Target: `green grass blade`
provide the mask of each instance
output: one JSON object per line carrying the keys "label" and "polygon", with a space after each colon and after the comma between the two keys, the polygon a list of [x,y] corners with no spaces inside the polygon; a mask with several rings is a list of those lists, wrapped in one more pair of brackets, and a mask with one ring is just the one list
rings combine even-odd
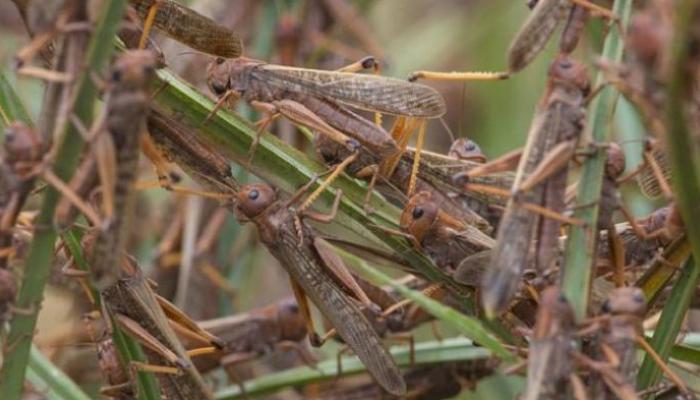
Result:
{"label": "green grass blade", "polygon": [[[57,235],[52,226],[54,210],[60,197],[58,192],[51,188],[47,188],[36,224],[37,228],[27,256],[24,275],[17,301],[17,307],[35,312],[24,314],[18,314],[13,317],[7,341],[14,344],[6,355],[0,377],[0,392],[5,400],[16,400],[20,398],[38,314],[43,297],[43,291],[50,272],[54,246]],[[97,92],[96,88],[89,75],[90,71],[101,71],[107,64],[114,47],[104,43],[110,43],[120,24],[126,2],[122,0],[114,0],[103,4],[87,54],[86,61],[90,68],[77,77],[75,88],[76,99],[73,111],[84,123],[90,123],[92,119],[93,107]],[[83,143],[79,134],[71,125],[67,123],[55,160],[54,173],[66,182],[76,168]]]}
{"label": "green grass blade", "polygon": [[[695,290],[700,279],[700,269],[691,257],[686,263],[665,305],[650,344],[664,361],[668,359],[692,299],[695,294]],[[639,371],[637,383],[638,390],[642,390],[659,383],[661,376],[661,371],[648,354],[646,355]]]}
{"label": "green grass blade", "polygon": [[45,394],[46,398],[50,400],[88,400],[90,399],[69,377],[64,374],[62,370],[53,365],[38,349],[33,346],[31,348],[27,374],[28,379],[36,389]]}
{"label": "green grass blade", "polygon": [[[219,400],[230,400],[246,398],[246,396],[255,397],[268,394],[286,387],[306,385],[311,383],[336,379],[337,375],[337,362],[334,358],[320,363],[313,368],[305,366],[291,369],[263,376],[243,383],[246,393],[242,394],[238,386],[234,386],[223,389],[216,393],[215,398]],[[474,345],[471,341],[461,338],[445,339],[440,342],[424,342],[415,344],[415,365],[420,365],[458,361],[475,360],[489,358],[489,350]],[[343,357],[341,361],[342,369],[342,376],[358,374],[367,371],[356,356],[351,357]],[[391,353],[399,366],[410,366],[410,349],[406,347],[392,348]]]}
{"label": "green grass blade", "polygon": [[0,126],[6,127],[8,122],[17,121],[21,121],[29,126],[33,126],[32,120],[18,95],[15,90],[2,72],[0,72]]}
{"label": "green grass blade", "polygon": [[[134,361],[148,363],[147,359],[138,342],[126,335],[118,326],[115,321],[112,320],[113,331],[112,336],[114,344],[122,361],[123,365],[128,366],[130,362]],[[160,388],[154,374],[149,372],[138,372],[137,377],[137,396],[139,400],[161,400]]]}
{"label": "green grass blade", "polygon": [[371,266],[363,260],[353,256],[344,250],[336,249],[342,257],[354,257],[353,266],[375,283],[392,287],[404,297],[411,300],[433,316],[492,352],[493,354],[506,360],[513,361],[516,357],[507,350],[492,332],[477,319],[466,315],[429,297],[418,291],[412,290]]}
{"label": "green grass blade", "polygon": [[[593,261],[596,255],[596,238],[588,227],[597,226],[599,204],[605,160],[605,151],[601,149],[585,161],[582,171],[577,199],[579,204],[587,205],[576,210],[574,217],[586,222],[586,226],[572,226],[565,250],[563,272],[563,291],[574,309],[578,320],[584,319],[588,300]],[[613,122],[613,114],[618,95],[612,87],[608,86],[600,91],[592,104],[587,125],[591,130],[592,141],[596,143],[604,143],[608,141],[610,128]],[[611,29],[605,41],[602,55],[604,59],[617,62],[622,59],[623,39],[615,24],[610,23]],[[622,26],[627,26],[632,6],[632,0],[614,0],[613,12],[619,17]],[[596,85],[604,83],[605,79],[601,71],[596,78]]]}

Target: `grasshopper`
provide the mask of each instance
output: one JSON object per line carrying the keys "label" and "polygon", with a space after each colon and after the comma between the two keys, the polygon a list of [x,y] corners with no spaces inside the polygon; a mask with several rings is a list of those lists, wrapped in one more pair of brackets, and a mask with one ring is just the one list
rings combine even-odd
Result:
{"label": "grasshopper", "polygon": [[540,301],[533,333],[528,352],[527,387],[526,392],[523,398],[527,400],[565,398],[568,390],[570,381],[573,377],[574,367],[571,354],[574,349],[575,320],[573,310],[559,289],[554,286],[550,286],[540,293]]}
{"label": "grasshopper", "polygon": [[293,298],[287,298],[264,307],[254,309],[246,313],[204,321],[198,324],[201,328],[217,336],[224,341],[225,345],[220,354],[216,355],[216,362],[205,364],[205,360],[201,357],[195,361],[200,371],[204,372],[219,365],[230,366],[254,359],[278,349],[289,349],[296,350],[303,360],[310,364],[314,362],[313,358],[300,343],[307,335],[307,329],[304,319],[296,302]]}
{"label": "grasshopper", "polygon": [[[107,219],[106,226],[100,226],[100,233],[97,237],[90,262],[91,265],[98,265],[110,274],[115,274],[118,270],[119,260],[124,249],[126,238],[126,229],[129,225],[133,206],[133,188],[137,173],[141,135],[146,131],[146,118],[149,111],[150,96],[147,91],[149,83],[155,72],[155,56],[150,51],[128,51],[121,55],[114,64],[111,75],[112,82],[105,108],[106,120],[104,124],[107,133],[97,137],[96,147],[99,173],[103,187],[104,208]],[[106,277],[98,286],[109,284]]]}
{"label": "grasshopper", "polygon": [[615,398],[636,399],[635,387],[638,371],[636,350],[638,345],[651,355],[653,359],[663,372],[678,388],[683,393],[687,395],[688,391],[681,379],[665,364],[651,346],[647,343],[642,334],[642,323],[647,310],[644,293],[638,287],[619,287],[611,291],[607,299],[602,306],[602,315],[587,321],[589,326],[580,332],[597,332],[593,342],[594,361],[585,357],[576,357],[599,374],[601,379],[595,379],[591,388],[594,398],[609,399]]}
{"label": "grasshopper", "polygon": [[43,143],[34,130],[20,123],[16,122],[8,126],[5,133],[4,148],[4,153],[0,160],[0,269],[5,269],[9,258],[12,252],[13,228],[21,210],[34,184],[34,167],[41,161],[43,153]]}
{"label": "grasshopper", "polygon": [[[371,302],[352,279],[343,275],[344,267],[337,257],[306,223],[290,211],[289,207],[300,198],[309,186],[303,188],[287,202],[277,201],[275,192],[270,186],[263,184],[251,184],[243,187],[237,196],[238,202],[237,207],[241,214],[256,224],[261,240],[290,275],[298,302],[305,316],[313,343],[320,344],[312,325],[304,294],[308,295],[324,316],[329,320],[343,340],[348,344],[381,386],[390,393],[397,395],[405,394],[406,386],[392,358],[383,346],[379,337],[355,300],[346,294],[337,282],[342,282],[365,306],[367,312],[373,312]],[[329,216],[318,215],[308,211],[303,212],[307,218],[328,222]],[[339,198],[337,196],[334,210],[337,206]]]}
{"label": "grasshopper", "polygon": [[[161,389],[167,398],[188,399],[194,398],[211,399],[213,396],[192,363],[188,354],[176,335],[172,327],[178,327],[178,331],[188,330],[195,333],[204,332],[180,313],[173,306],[154,294],[148,282],[136,265],[132,262],[127,262],[126,276],[105,289],[101,293],[105,307],[119,326],[145,346],[147,355],[152,365],[141,366],[143,369],[161,372],[158,376],[161,383]],[[207,340],[215,347],[222,345],[219,340],[205,334],[203,340]],[[171,327],[170,317],[175,319],[176,323]]]}
{"label": "grasshopper", "polygon": [[612,20],[616,20],[615,16],[610,12],[586,0],[538,0],[532,9],[532,11],[513,40],[508,51],[508,67],[509,73],[516,73],[524,68],[542,51],[556,29],[566,19],[565,27],[562,33],[559,49],[562,54],[569,54],[574,50],[579,40],[590,11],[600,14]]}
{"label": "grasshopper", "polygon": [[[433,89],[426,86],[413,84],[397,79],[369,75],[278,66],[251,59],[242,58],[231,60],[218,58],[208,66],[208,85],[215,94],[225,100],[231,93],[241,96],[253,106],[269,114],[279,113],[296,123],[306,126],[323,134],[354,151],[361,144],[380,157],[397,154],[399,149],[393,138],[381,128],[351,111],[348,107],[393,115],[423,118],[437,118],[445,113],[444,99]],[[268,117],[261,126],[261,132],[272,119]]]}
{"label": "grasshopper", "polygon": [[444,269],[452,275],[461,261],[470,255],[493,248],[495,244],[494,240],[479,230],[454,218],[440,209],[440,205],[433,198],[431,192],[419,192],[410,199],[403,211],[400,220],[401,229],[409,235],[415,246],[425,252],[435,263],[439,267]]}
{"label": "grasshopper", "polygon": [[[228,58],[235,58],[240,56],[243,48],[241,40],[237,34],[225,27],[187,7],[171,0],[130,0],[130,4],[144,21],[144,33],[143,38],[147,38],[151,25],[172,38],[194,49],[211,55]],[[139,47],[143,48],[143,43]]]}
{"label": "grasshopper", "polygon": [[[530,256],[536,269],[543,271],[551,267],[556,254],[559,226],[564,219],[558,214],[563,210],[568,164],[573,155],[582,130],[585,113],[583,107],[589,88],[589,83],[584,65],[565,56],[560,56],[553,63],[550,69],[546,92],[538,107],[529,132],[527,143],[519,164],[513,187],[514,196],[509,200],[501,223],[491,263],[483,283],[483,304],[487,315],[493,316],[505,310],[515,292]],[[535,213],[527,209],[524,203],[536,204],[544,208],[541,212]],[[537,244],[531,252],[533,233]]]}

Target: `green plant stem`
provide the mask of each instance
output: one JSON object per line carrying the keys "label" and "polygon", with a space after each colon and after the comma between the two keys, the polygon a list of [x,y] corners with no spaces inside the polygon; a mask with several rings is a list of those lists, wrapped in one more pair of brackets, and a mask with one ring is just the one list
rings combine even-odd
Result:
{"label": "green plant stem", "polygon": [[[263,376],[243,383],[246,392],[242,394],[239,386],[234,386],[220,390],[214,397],[218,400],[234,400],[248,396],[255,397],[271,393],[286,387],[305,385],[315,382],[333,380],[338,376],[337,361],[333,359],[316,364],[315,368],[305,367],[294,368],[277,373]],[[456,361],[463,361],[484,359],[489,357],[488,350],[474,345],[471,341],[461,338],[454,338],[436,342],[427,342],[415,344],[415,366]],[[342,372],[340,376],[354,375],[367,371],[356,356],[341,358]],[[406,347],[392,348],[391,353],[399,366],[411,366],[410,359],[410,349]]]}
{"label": "green plant stem", "polygon": [[424,310],[482,346],[490,350],[493,354],[509,361],[513,361],[517,358],[508,351],[492,333],[477,319],[463,314],[429,297],[418,291],[412,290],[397,282],[387,275],[370,266],[364,262],[357,263],[357,265],[364,275],[365,274],[372,280],[382,285],[387,285],[394,289],[403,296],[417,304]]}
{"label": "green plant stem", "polygon": [[[14,315],[7,340],[9,345],[0,376],[0,392],[5,400],[16,400],[20,399],[33,336],[46,282],[50,274],[54,245],[57,236],[52,226],[54,212],[60,195],[54,188],[46,188],[40,212],[35,224],[34,238],[29,249],[17,303],[19,309],[31,311]],[[86,59],[89,70],[82,71],[75,83],[75,104],[72,110],[84,124],[92,121],[93,108],[97,93],[96,88],[90,77],[90,71],[102,71],[107,64],[114,47],[104,43],[110,43],[120,24],[126,2],[122,0],[116,0],[103,3],[100,16],[95,27],[95,33],[90,42]],[[54,166],[54,173],[64,181],[68,181],[76,167],[83,144],[79,133],[71,124],[65,124]]]}
{"label": "green plant stem", "polygon": [[[32,121],[27,111],[16,92],[5,76],[5,74],[0,72],[0,126],[6,127],[7,122],[17,121],[21,121],[29,126],[33,126]],[[3,133],[0,133],[0,138],[2,138]],[[4,120],[7,118],[8,121]]]}
{"label": "green plant stem", "polygon": [[[655,332],[649,343],[664,361],[668,359],[694,294],[700,278],[700,270],[691,257],[686,263],[663,309]],[[642,390],[659,383],[661,376],[661,371],[650,356],[646,355],[639,371],[637,382],[637,389]]]}
{"label": "green plant stem", "polygon": [[89,397],[60,369],[54,365],[36,348],[32,345],[30,354],[29,367],[27,376],[37,390],[46,393],[48,400],[89,400]]}
{"label": "green plant stem", "polygon": [[[578,203],[584,205],[575,212],[574,217],[586,222],[586,226],[572,226],[566,245],[563,270],[563,291],[574,309],[577,319],[584,319],[588,302],[593,262],[596,256],[597,235],[595,235],[598,220],[599,204],[606,156],[604,149],[600,149],[585,161],[581,176],[578,194]],[[613,116],[618,94],[613,88],[608,86],[602,90],[593,101],[587,125],[591,131],[591,135],[593,143],[606,143],[609,139],[609,132],[613,122]],[[611,29],[604,43],[603,58],[616,62],[621,61],[623,50],[623,39],[615,24],[610,23]],[[614,14],[619,17],[621,26],[627,26],[632,6],[632,0],[615,0],[613,7]],[[602,85],[605,80],[603,73],[599,71],[595,85]]]}

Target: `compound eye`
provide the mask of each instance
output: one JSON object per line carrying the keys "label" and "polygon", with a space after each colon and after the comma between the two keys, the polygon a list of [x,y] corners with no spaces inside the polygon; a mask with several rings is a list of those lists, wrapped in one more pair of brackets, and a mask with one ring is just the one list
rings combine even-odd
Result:
{"label": "compound eye", "polygon": [[212,82],[211,84],[211,88],[214,93],[218,96],[222,96],[227,91],[227,87],[217,82]]}
{"label": "compound eye", "polygon": [[415,207],[412,213],[413,218],[416,219],[420,219],[424,214],[424,209],[421,207]]}
{"label": "compound eye", "polygon": [[113,70],[111,76],[111,80],[114,82],[120,82],[122,78],[122,74],[120,70]]}

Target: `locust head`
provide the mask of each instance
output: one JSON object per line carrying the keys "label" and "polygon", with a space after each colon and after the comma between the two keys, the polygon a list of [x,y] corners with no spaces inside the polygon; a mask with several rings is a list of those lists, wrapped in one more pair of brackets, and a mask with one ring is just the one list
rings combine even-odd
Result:
{"label": "locust head", "polygon": [[413,236],[420,242],[429,231],[438,218],[440,210],[438,206],[432,199],[430,192],[422,191],[413,196],[405,207],[400,219],[400,226],[403,231]]}
{"label": "locust head", "polygon": [[207,68],[207,83],[211,91],[218,97],[225,95],[228,91],[232,91],[239,95],[243,95],[247,91],[250,81],[249,75],[253,67],[262,63],[259,61],[245,58],[227,59],[219,57],[211,61]]}
{"label": "locust head", "polygon": [[149,81],[154,77],[156,68],[159,64],[157,55],[153,51],[147,50],[132,50],[124,53],[117,58],[112,68],[110,78],[111,83],[125,89],[140,89],[146,87]]}
{"label": "locust head", "polygon": [[267,208],[275,202],[277,196],[275,191],[270,185],[259,183],[254,184],[249,184],[242,187],[237,196],[237,207],[245,217],[252,219],[264,212]]}
{"label": "locust head", "polygon": [[602,312],[609,313],[615,315],[631,315],[633,316],[642,317],[646,311],[646,302],[644,294],[642,290],[636,287],[622,287],[614,289],[610,294],[609,297],[602,306]]}
{"label": "locust head", "polygon": [[282,338],[286,340],[299,341],[306,336],[307,331],[304,319],[295,300],[290,299],[279,302],[278,304],[278,321],[280,328]]}
{"label": "locust head", "polygon": [[556,89],[562,89],[567,92],[574,92],[578,94],[578,97],[586,97],[590,92],[590,81],[588,75],[586,66],[581,62],[564,55],[560,55],[552,63],[549,70],[549,81],[547,93],[550,93]]}
{"label": "locust head", "polygon": [[607,158],[605,166],[605,171],[607,176],[611,178],[615,179],[621,176],[625,169],[625,157],[624,153],[621,148],[617,143],[612,142],[608,145],[607,152]]}
{"label": "locust head", "polygon": [[43,152],[43,148],[41,139],[33,129],[19,122],[14,122],[6,128],[5,135],[4,146],[5,156],[7,161],[17,172],[22,173],[24,169],[29,168],[41,159]]}
{"label": "locust head", "polygon": [[472,140],[465,138],[459,138],[452,143],[448,153],[449,156],[460,160],[472,161],[482,163],[486,162],[486,158],[478,145]]}

